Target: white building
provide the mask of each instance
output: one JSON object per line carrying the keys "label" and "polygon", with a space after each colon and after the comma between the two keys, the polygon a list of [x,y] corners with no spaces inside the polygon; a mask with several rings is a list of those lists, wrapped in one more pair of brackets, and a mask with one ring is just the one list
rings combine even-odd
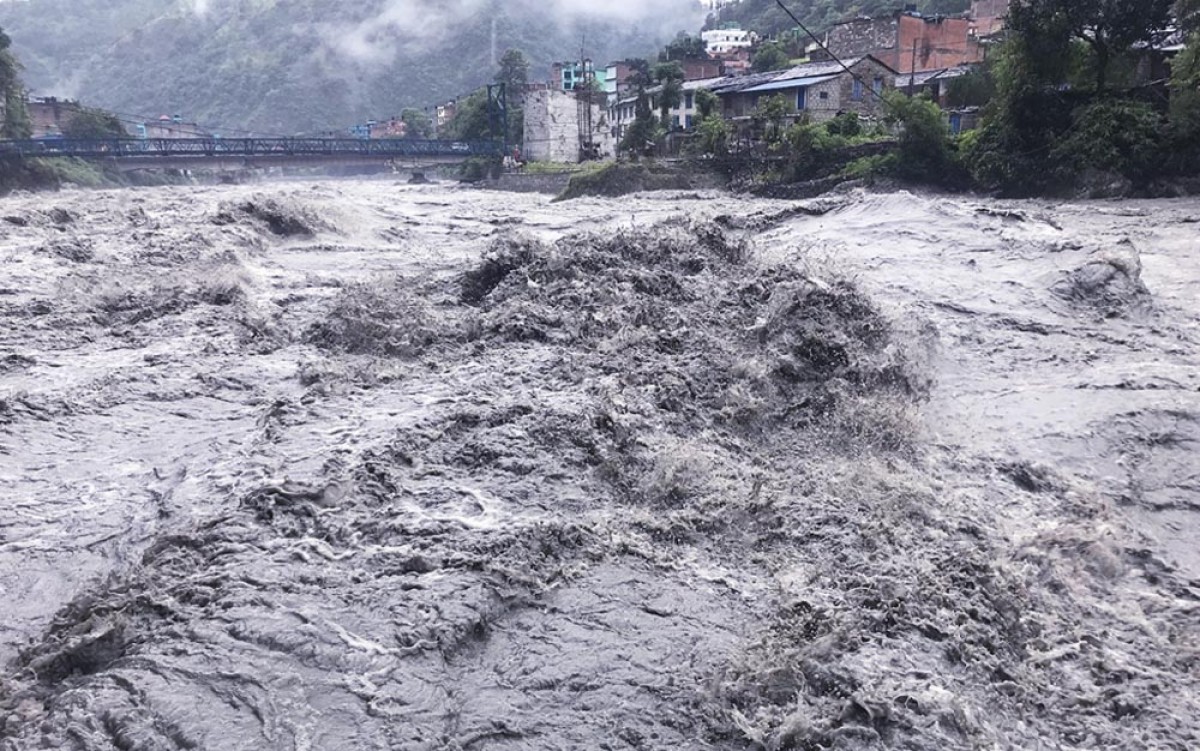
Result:
{"label": "white building", "polygon": [[[669,110],[667,124],[670,131],[689,130],[698,125],[699,121],[696,104],[696,97],[699,90],[710,89],[719,83],[727,81],[728,76],[683,82],[683,93],[679,105]],[[633,95],[622,97],[609,110],[609,120],[612,126],[613,133],[618,142],[623,138],[629,126],[635,118],[637,97]],[[661,87],[655,87],[648,90],[651,108],[656,116],[662,115],[658,107],[658,97]]]}
{"label": "white building", "polygon": [[752,32],[738,28],[722,28],[703,31],[701,37],[705,43],[708,55],[726,54],[741,49],[750,49],[756,41],[756,35]]}

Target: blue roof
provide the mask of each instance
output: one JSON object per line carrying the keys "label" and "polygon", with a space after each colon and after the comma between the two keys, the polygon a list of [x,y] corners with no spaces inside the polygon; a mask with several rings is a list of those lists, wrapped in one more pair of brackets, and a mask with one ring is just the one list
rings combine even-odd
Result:
{"label": "blue roof", "polygon": [[837,75],[826,75],[822,76],[813,76],[801,78],[796,78],[774,81],[745,89],[744,93],[754,93],[789,89],[802,88],[834,79]]}

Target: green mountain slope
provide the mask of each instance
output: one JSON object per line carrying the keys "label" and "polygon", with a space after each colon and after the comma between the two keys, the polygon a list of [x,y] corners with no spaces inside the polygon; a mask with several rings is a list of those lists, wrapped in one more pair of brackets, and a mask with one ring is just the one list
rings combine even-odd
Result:
{"label": "green mountain slope", "polygon": [[551,61],[578,57],[581,48],[598,61],[651,53],[679,30],[698,28],[703,17],[695,0],[660,0],[652,9],[619,0],[607,9],[583,16],[565,2],[522,0],[359,0],[347,3],[316,0],[11,0],[0,3],[0,25],[11,35],[15,54],[26,64],[25,81],[34,92],[72,97],[119,112],[152,116],[175,114],[234,133],[239,129],[274,135],[331,130],[366,119],[388,117],[409,106],[424,108],[475,89],[494,75],[493,49],[521,48],[533,62],[531,78],[546,78]]}

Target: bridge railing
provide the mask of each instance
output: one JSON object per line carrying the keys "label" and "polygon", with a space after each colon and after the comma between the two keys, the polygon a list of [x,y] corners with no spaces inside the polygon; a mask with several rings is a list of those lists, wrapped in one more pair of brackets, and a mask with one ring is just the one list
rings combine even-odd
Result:
{"label": "bridge railing", "polygon": [[90,159],[113,158],[144,158],[179,157],[200,159],[218,157],[317,157],[338,156],[376,158],[501,156],[504,148],[498,142],[400,139],[307,138],[229,138],[139,139],[125,138],[93,139],[47,138],[22,140],[0,140],[0,156],[48,157],[57,156]]}

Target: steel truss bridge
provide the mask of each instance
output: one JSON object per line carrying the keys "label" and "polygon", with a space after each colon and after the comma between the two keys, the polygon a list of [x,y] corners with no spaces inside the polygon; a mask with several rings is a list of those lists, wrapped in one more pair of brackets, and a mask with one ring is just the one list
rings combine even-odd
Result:
{"label": "steel truss bridge", "polygon": [[397,139],[309,138],[225,138],[143,139],[123,138],[89,139],[50,138],[27,140],[0,140],[0,156],[41,157],[71,157],[90,160],[110,160],[120,169],[294,166],[375,162],[392,162],[412,167],[461,162],[473,157],[502,157],[506,150],[499,141],[461,141]]}

